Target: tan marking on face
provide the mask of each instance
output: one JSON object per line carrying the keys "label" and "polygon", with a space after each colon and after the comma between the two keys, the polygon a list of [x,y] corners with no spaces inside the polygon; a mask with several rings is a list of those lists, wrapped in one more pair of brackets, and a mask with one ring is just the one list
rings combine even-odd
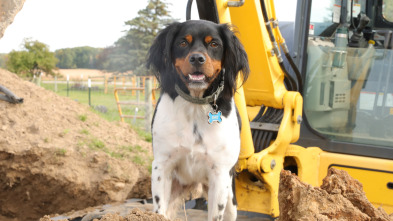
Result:
{"label": "tan marking on face", "polygon": [[[177,58],[174,63],[176,69],[178,74],[183,76],[181,79],[184,81],[184,79],[188,77],[188,75],[193,73],[197,71],[205,74],[205,76],[209,78],[208,84],[210,85],[219,74],[221,71],[221,61],[212,59],[205,53],[202,54],[206,57],[206,62],[201,66],[197,68],[192,65],[188,62],[190,57],[193,53],[189,53],[185,58]],[[187,82],[185,82],[187,86]]]}
{"label": "tan marking on face", "polygon": [[205,75],[214,80],[214,79],[218,74],[221,70],[221,61],[219,60],[212,59],[206,54],[205,53],[206,60],[205,64],[203,66],[204,71]]}
{"label": "tan marking on face", "polygon": [[212,40],[213,39],[212,36],[206,36],[205,39],[204,39],[206,44],[209,44]]}
{"label": "tan marking on face", "polygon": [[191,43],[193,39],[192,35],[186,35],[185,38],[188,43]]}
{"label": "tan marking on face", "polygon": [[189,56],[185,57],[187,58],[177,58],[175,61],[175,67],[179,75],[183,75],[186,76],[191,73],[191,64],[189,64],[188,59],[189,61]]}

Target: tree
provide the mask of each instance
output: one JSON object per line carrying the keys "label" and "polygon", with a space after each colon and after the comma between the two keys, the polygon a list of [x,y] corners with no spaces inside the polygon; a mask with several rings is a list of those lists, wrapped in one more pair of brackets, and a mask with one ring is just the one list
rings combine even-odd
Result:
{"label": "tree", "polygon": [[57,63],[57,67],[64,69],[68,69],[77,68],[76,64],[74,62],[75,55],[75,51],[70,48],[66,48],[64,49],[60,49],[55,51],[55,54],[56,58],[60,61]]}
{"label": "tree", "polygon": [[74,68],[93,68],[93,69],[97,68],[98,64],[97,63],[97,58],[100,53],[102,49],[85,46],[86,47],[80,47],[60,49],[55,51],[55,55],[57,59],[58,57],[59,62],[56,67],[67,69]]}
{"label": "tree", "polygon": [[12,50],[8,55],[8,59],[6,63],[6,66],[8,70],[15,73],[19,75],[24,75],[30,77],[34,75],[39,75],[39,73],[44,72],[51,75],[54,75],[54,70],[58,61],[53,52],[50,52],[48,45],[38,41],[33,41],[29,39],[24,39],[24,51],[18,51]]}
{"label": "tree", "polygon": [[105,55],[107,60],[103,62],[103,68],[111,71],[124,72],[132,70],[135,73],[139,75],[148,75],[152,73],[149,73],[145,66],[145,62],[148,50],[160,30],[167,24],[175,20],[171,17],[167,8],[167,4],[162,0],[150,0],[145,8],[138,11],[138,16],[131,20],[125,22],[129,29],[124,36],[119,39],[111,50],[112,53]]}

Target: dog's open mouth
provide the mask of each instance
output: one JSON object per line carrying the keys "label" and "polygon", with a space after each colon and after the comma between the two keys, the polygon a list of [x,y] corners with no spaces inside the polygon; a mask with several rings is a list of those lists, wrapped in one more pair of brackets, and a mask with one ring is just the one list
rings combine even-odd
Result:
{"label": "dog's open mouth", "polygon": [[195,72],[193,73],[188,75],[189,80],[192,82],[203,82],[205,80],[206,76],[201,72]]}

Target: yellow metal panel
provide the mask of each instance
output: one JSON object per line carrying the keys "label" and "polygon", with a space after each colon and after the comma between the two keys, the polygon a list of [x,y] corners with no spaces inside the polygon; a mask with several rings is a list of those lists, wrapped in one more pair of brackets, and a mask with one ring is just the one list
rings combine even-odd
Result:
{"label": "yellow metal panel", "polygon": [[393,213],[393,190],[387,187],[387,182],[393,182],[393,161],[381,159],[366,157],[348,155],[323,152],[320,157],[319,178],[319,185],[322,185],[322,180],[326,175],[329,167],[333,167],[347,171],[352,177],[358,180],[363,184],[364,192],[371,203],[376,207],[383,207],[388,214]]}
{"label": "yellow metal panel", "polygon": [[[244,94],[243,87],[240,87],[235,94],[235,102],[239,111],[240,116],[242,120],[241,141],[241,149],[239,157],[238,170],[242,170],[245,166],[246,162],[242,160],[250,157],[254,152],[254,148],[252,140],[251,131],[249,123],[248,118],[246,107],[246,103]],[[217,0],[216,3],[219,16],[220,23],[231,23],[230,13],[226,3],[226,0]],[[237,85],[242,85],[242,83],[238,81]]]}
{"label": "yellow metal panel", "polygon": [[267,214],[271,214],[270,207],[271,196],[270,193],[264,184],[259,181],[256,181],[255,176],[253,179],[253,175],[247,172],[243,172],[237,176],[235,180],[236,182],[235,187],[236,185],[236,197],[238,204],[238,210],[255,212]]}
{"label": "yellow metal panel", "polygon": [[[284,115],[276,139],[269,147],[258,153],[253,154],[247,161],[247,170],[251,173],[261,181],[262,181],[269,194],[270,203],[268,207],[260,207],[258,211],[254,211],[252,212],[266,213],[267,210],[271,216],[276,217],[279,215],[278,198],[278,193],[280,173],[283,168],[283,165],[285,153],[290,143],[297,139],[299,132],[299,123],[293,115],[295,113],[299,113],[301,118],[301,112],[293,110],[300,108],[296,106],[302,105],[300,93],[296,92],[287,91],[283,99],[284,107]],[[251,193],[244,194],[244,190],[237,188],[237,194],[252,195]],[[248,192],[258,191],[249,187]],[[246,207],[243,205],[239,202],[239,207]]]}
{"label": "yellow metal panel", "polygon": [[272,47],[265,25],[262,14],[259,0],[247,0],[243,6],[239,7],[230,7],[230,13],[231,23],[235,25],[239,32],[238,36],[243,44],[248,54],[251,73],[249,79],[244,85],[244,89],[247,105],[251,106],[255,106],[263,104],[267,106],[278,108],[282,108],[282,99],[286,90],[283,83],[283,75],[276,58],[271,55]]}
{"label": "yellow metal panel", "polygon": [[298,168],[298,176],[302,181],[307,183],[313,186],[319,186],[318,176],[319,172],[319,168],[320,154],[323,151],[319,148],[315,147],[304,148],[296,145],[290,145],[286,151],[285,156],[288,157],[292,157],[295,161]]}
{"label": "yellow metal panel", "polygon": [[[239,158],[240,161],[249,157],[253,154],[254,154],[254,149],[251,132],[250,125],[249,120],[248,122],[247,112],[243,87],[240,87],[235,94],[235,102],[239,112],[239,114],[242,120],[241,123],[242,123],[241,128],[241,147]],[[240,170],[243,170],[241,162],[239,165],[240,166]],[[240,85],[240,82],[238,82],[238,85]]]}

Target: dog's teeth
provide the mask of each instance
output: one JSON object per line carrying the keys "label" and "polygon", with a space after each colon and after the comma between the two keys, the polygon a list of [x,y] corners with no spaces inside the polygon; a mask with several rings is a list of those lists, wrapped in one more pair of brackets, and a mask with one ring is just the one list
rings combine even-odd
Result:
{"label": "dog's teeth", "polygon": [[204,78],[206,77],[202,74],[203,75],[193,75],[189,74],[189,78],[194,81],[198,81],[206,79]]}

